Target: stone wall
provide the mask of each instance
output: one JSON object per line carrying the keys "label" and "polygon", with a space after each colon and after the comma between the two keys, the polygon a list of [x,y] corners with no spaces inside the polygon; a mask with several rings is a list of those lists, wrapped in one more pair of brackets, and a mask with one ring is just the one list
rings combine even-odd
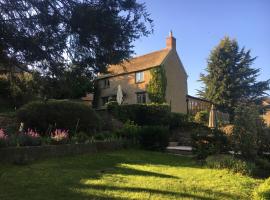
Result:
{"label": "stone wall", "polygon": [[59,157],[77,155],[89,153],[93,154],[94,153],[105,151],[109,151],[116,150],[122,148],[122,142],[116,141],[111,142],[98,142],[87,144],[77,144],[55,145],[38,146],[16,147],[12,147],[4,148],[0,149],[0,163],[3,162],[19,164],[24,164],[36,160],[40,160],[48,158],[55,158]]}

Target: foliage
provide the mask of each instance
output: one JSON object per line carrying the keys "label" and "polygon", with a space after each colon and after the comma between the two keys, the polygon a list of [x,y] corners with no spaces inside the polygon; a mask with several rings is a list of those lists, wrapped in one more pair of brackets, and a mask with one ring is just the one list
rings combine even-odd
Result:
{"label": "foliage", "polygon": [[101,141],[111,141],[116,139],[118,137],[115,135],[116,134],[109,131],[101,131],[103,132],[96,133],[94,136],[94,140]]}
{"label": "foliage", "polygon": [[87,134],[84,132],[80,132],[76,133],[72,138],[72,141],[76,143],[88,143],[92,140],[91,139],[88,134]]}
{"label": "foliage", "polygon": [[169,138],[169,130],[167,127],[161,126],[144,126],[139,129],[138,138],[138,140],[140,145],[143,149],[154,150],[163,150],[168,146]]}
{"label": "foliage", "polygon": [[35,80],[34,77],[34,73],[33,75],[28,73],[19,73],[21,74],[11,75],[1,75],[0,78],[0,98],[6,101],[9,105],[13,107],[17,107],[22,105],[37,97],[38,91],[38,84]]}
{"label": "foliage", "polygon": [[206,161],[206,165],[211,168],[222,169],[227,169],[235,173],[239,173],[243,175],[252,175],[255,168],[255,167],[254,163],[252,163],[233,157],[235,156],[229,155],[222,155],[218,154],[220,155],[214,155],[207,157]]}
{"label": "foliage", "polygon": [[86,105],[79,103],[63,100],[52,100],[45,102],[32,102],[23,106],[23,107],[18,110],[17,114],[18,120],[25,123],[26,128],[31,128],[37,130],[44,135],[49,135],[50,131],[58,127],[71,131],[79,131],[92,132],[100,129],[100,119],[93,109]]}
{"label": "foliage", "polygon": [[85,96],[87,92],[88,93],[93,92],[93,78],[91,75],[87,75],[83,74],[74,66],[68,71],[64,72],[61,76],[62,77],[40,76],[36,76],[36,80],[39,84],[40,96],[47,99],[78,99]]}
{"label": "foliage", "polygon": [[201,74],[200,81],[203,81],[204,87],[200,92],[199,90],[199,95],[211,101],[230,114],[230,116],[233,120],[234,110],[238,103],[244,102],[251,102],[262,97],[269,88],[270,80],[264,81],[255,81],[261,69],[256,69],[251,67],[256,58],[252,58],[250,54],[250,50],[246,50],[244,47],[240,49],[238,44],[236,40],[233,40],[227,37],[221,40],[218,46],[214,48],[209,57],[208,61],[208,65],[206,69],[206,74]]}
{"label": "foliage", "polygon": [[[163,199],[167,200],[186,199],[214,199],[218,200],[225,199],[251,199],[251,195],[254,188],[262,182],[262,180],[236,174],[226,173],[222,170],[212,169],[202,167],[195,162],[193,158],[184,156],[178,156],[165,153],[136,150],[122,150],[120,151],[97,153],[89,156],[89,154],[76,156],[63,157],[55,159],[47,159],[21,166],[0,164],[0,171],[2,175],[0,181],[0,199],[11,200],[44,200],[55,199],[60,200],[97,199],[101,200],[112,199],[134,199],[136,194],[136,199],[152,199]],[[36,187],[21,187],[25,184]]]}
{"label": "foliage", "polygon": [[209,112],[207,111],[200,111],[196,113],[194,120],[196,122],[204,125],[207,126],[209,121]]}
{"label": "foliage", "polygon": [[241,155],[245,158],[249,159],[256,158],[258,151],[259,138],[263,131],[263,123],[258,110],[258,107],[253,105],[245,105],[243,104],[238,106],[235,110],[235,116],[232,139],[233,144],[232,145],[234,151],[237,152],[241,152]]}
{"label": "foliage", "polygon": [[69,139],[69,134],[67,130],[57,129],[55,130],[53,130],[55,131],[51,133],[51,143],[54,144],[64,144],[68,143]]}
{"label": "foliage", "polygon": [[170,113],[169,120],[169,126],[171,130],[182,127],[185,127],[187,125],[188,121],[188,116],[186,114],[178,113],[172,113],[174,112]]}
{"label": "foliage", "polygon": [[133,51],[131,50],[133,41],[141,36],[146,36],[152,32],[152,22],[146,10],[145,5],[134,0],[112,0],[108,1],[98,0],[93,1],[91,0],[84,1],[78,0],[41,0],[37,1],[27,0],[19,0],[15,1],[0,1],[1,12],[0,15],[1,31],[0,36],[1,40],[0,45],[0,66],[9,70],[15,66],[20,69],[26,70],[26,66],[32,66],[42,72],[43,75],[60,77],[62,73],[69,70],[75,63],[81,74],[101,72],[105,72],[107,64],[115,64],[124,59],[129,57]]}
{"label": "foliage", "polygon": [[261,154],[264,152],[270,152],[270,129],[269,127],[264,129],[262,130],[264,131],[260,132],[259,136],[258,147],[259,145],[258,153]]}
{"label": "foliage", "polygon": [[253,199],[256,200],[269,200],[270,198],[270,178],[269,178],[267,179],[266,179],[263,183],[258,186],[260,187],[255,188],[254,192],[253,193]]}
{"label": "foliage", "polygon": [[39,133],[38,132],[31,129],[29,129],[25,132],[19,133],[18,138],[18,144],[21,146],[37,146],[41,145],[41,137]]}
{"label": "foliage", "polygon": [[133,121],[135,124],[142,125],[168,125],[169,121],[170,113],[170,107],[166,104],[140,104],[124,105],[120,105],[113,103],[109,103],[107,107],[109,112],[115,117],[123,122],[129,121]]}
{"label": "foliage", "polygon": [[138,138],[140,129],[142,128],[134,123],[135,122],[130,121],[126,121],[122,129],[118,130],[116,130],[116,134],[118,137],[123,139],[132,141],[133,143],[137,143]]}
{"label": "foliage", "polygon": [[154,103],[162,103],[166,102],[166,98],[165,100],[166,94],[167,80],[165,71],[164,66],[160,66],[150,70],[151,78],[147,87],[147,91],[149,99]]}
{"label": "foliage", "polygon": [[200,126],[192,132],[192,146],[193,152],[199,160],[200,159],[205,159],[207,156],[220,153],[226,152],[228,149],[228,140],[225,134],[219,130],[217,129],[211,129],[207,127],[203,126]]}

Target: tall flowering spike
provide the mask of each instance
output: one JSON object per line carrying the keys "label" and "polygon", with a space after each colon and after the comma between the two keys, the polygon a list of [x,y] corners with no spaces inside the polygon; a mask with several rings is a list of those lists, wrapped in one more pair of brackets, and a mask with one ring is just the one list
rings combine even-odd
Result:
{"label": "tall flowering spike", "polygon": [[51,133],[51,138],[54,140],[59,141],[68,139],[69,136],[68,131],[69,130],[65,130],[57,129],[55,131]]}
{"label": "tall flowering spike", "polygon": [[41,137],[40,136],[40,134],[38,132],[31,129],[28,129],[27,132],[23,133],[26,135],[30,137],[37,138]]}
{"label": "tall flowering spike", "polygon": [[8,139],[8,135],[6,134],[2,128],[0,130],[0,141],[1,139],[4,140]]}

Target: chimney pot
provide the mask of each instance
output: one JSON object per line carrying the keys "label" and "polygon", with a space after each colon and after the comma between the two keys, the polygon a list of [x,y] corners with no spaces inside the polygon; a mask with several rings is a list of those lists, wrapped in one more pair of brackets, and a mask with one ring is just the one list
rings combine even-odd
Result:
{"label": "chimney pot", "polygon": [[166,39],[166,48],[168,49],[172,49],[176,50],[176,40],[173,36],[173,35],[172,31],[170,31],[169,35]]}

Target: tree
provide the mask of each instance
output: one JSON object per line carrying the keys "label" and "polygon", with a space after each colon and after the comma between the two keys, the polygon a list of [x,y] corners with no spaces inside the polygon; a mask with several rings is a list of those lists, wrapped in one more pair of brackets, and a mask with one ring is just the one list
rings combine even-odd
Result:
{"label": "tree", "polygon": [[258,81],[256,80],[259,74],[260,69],[256,69],[251,67],[256,58],[251,57],[250,50],[246,50],[244,47],[240,49],[238,44],[236,40],[233,40],[228,37],[223,38],[218,46],[213,49],[209,57],[208,61],[208,65],[206,69],[206,74],[201,74],[199,80],[203,82],[204,86],[199,92],[200,96],[209,100],[218,105],[222,109],[228,112],[231,116],[231,120],[233,119],[235,107],[240,103],[254,102],[262,97],[269,88],[270,80],[264,81]]}
{"label": "tree", "polygon": [[38,70],[44,76],[54,77],[63,75],[71,66],[75,65],[79,67],[82,74],[89,74],[90,76],[98,72],[106,72],[106,66],[109,64],[115,64],[129,57],[132,52],[132,41],[143,35],[147,36],[152,30],[152,21],[149,17],[144,4],[140,3],[134,0],[39,0],[0,0],[0,69],[9,68],[16,66],[22,70]]}

